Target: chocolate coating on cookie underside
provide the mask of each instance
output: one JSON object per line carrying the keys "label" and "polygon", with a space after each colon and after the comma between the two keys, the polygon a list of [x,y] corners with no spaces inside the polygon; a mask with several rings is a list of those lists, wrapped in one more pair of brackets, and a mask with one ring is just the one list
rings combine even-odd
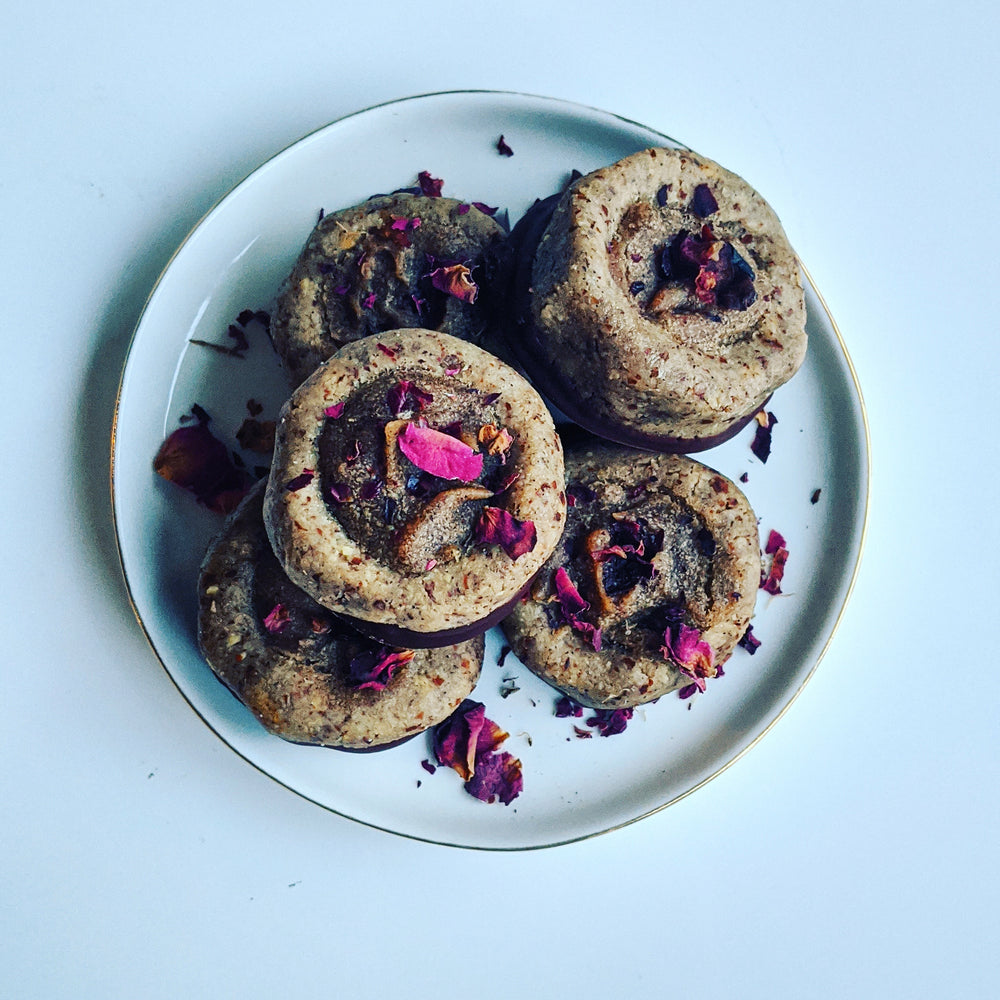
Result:
{"label": "chocolate coating on cookie underside", "polygon": [[229,520],[206,554],[199,580],[199,645],[212,670],[269,731],[288,741],[348,750],[385,749],[409,738],[446,717],[474,687],[482,664],[482,639],[431,652],[385,647],[354,630],[291,583],[277,562],[264,531],[261,511],[263,482],[253,490]]}
{"label": "chocolate coating on cookie underside", "polygon": [[648,150],[578,180],[564,193],[536,204],[515,228],[511,239],[516,255],[513,286],[518,321],[508,333],[519,359],[539,386],[571,419],[605,437],[635,446],[675,452],[705,450],[734,435],[798,367],[805,351],[804,306],[798,264],[772,211],[745,182],[707,160],[670,150]]}
{"label": "chocolate coating on cookie underside", "polygon": [[578,701],[595,708],[629,707],[651,700],[692,680],[694,675],[663,651],[681,629],[712,647],[711,664],[699,663],[702,678],[709,676],[728,658],[751,618],[760,567],[755,516],[743,496],[728,479],[685,457],[643,455],[610,446],[598,446],[567,454],[567,491],[571,501],[563,541],[533,585],[530,600],[517,607],[503,626],[515,651],[531,670]]}
{"label": "chocolate coating on cookie underside", "polygon": [[434,328],[487,347],[497,320],[497,288],[507,263],[506,232],[496,221],[473,205],[446,198],[433,198],[400,193],[389,196],[378,196],[361,205],[324,216],[316,226],[275,304],[270,327],[274,345],[293,381],[298,383],[341,346],[372,334],[403,327]]}

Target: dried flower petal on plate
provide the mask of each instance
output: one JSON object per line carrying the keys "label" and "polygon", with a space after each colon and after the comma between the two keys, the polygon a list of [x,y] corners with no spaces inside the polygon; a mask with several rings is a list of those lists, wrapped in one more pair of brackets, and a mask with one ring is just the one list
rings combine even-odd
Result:
{"label": "dried flower petal on plate", "polygon": [[501,801],[507,806],[523,789],[521,762],[506,752],[496,752],[509,735],[485,715],[485,705],[467,698],[448,719],[433,728],[432,741],[435,758],[439,764],[453,768],[466,782],[465,789],[473,796],[487,802]]}
{"label": "dried flower petal on plate", "polygon": [[206,414],[196,425],[183,426],[172,432],[162,444],[153,461],[154,471],[163,478],[193,494],[198,502],[216,513],[228,513],[234,509],[250,487],[250,478],[246,472],[236,466],[226,445],[212,434],[207,425],[208,419]]}

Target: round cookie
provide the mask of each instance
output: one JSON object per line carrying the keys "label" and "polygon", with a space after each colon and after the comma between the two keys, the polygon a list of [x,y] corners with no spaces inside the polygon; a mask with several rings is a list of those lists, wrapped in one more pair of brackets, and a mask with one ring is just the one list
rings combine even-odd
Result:
{"label": "round cookie", "polygon": [[311,234],[272,311],[270,330],[274,346],[295,385],[344,344],[372,334],[401,327],[420,327],[440,330],[477,344],[489,339],[496,320],[495,282],[501,269],[508,234],[491,216],[474,205],[447,198],[400,193],[372,198],[363,204],[324,216]]}
{"label": "round cookie", "polygon": [[706,679],[715,675],[746,631],[753,613],[761,563],[756,518],[744,495],[731,480],[685,456],[645,453],[605,443],[566,449],[567,494],[570,501],[564,538],[533,584],[528,599],[518,604],[502,626],[514,651],[530,670],[581,704],[598,709],[633,707],[693,682],[703,689]]}
{"label": "round cookie", "polygon": [[263,480],[232,514],[204,557],[199,580],[198,644],[213,671],[254,714],[267,730],[289,741],[355,750],[380,749],[408,738],[448,717],[474,688],[481,669],[484,642],[480,637],[448,648],[415,651],[381,646],[356,632],[291,584],[273,555],[262,521]]}
{"label": "round cookie", "polygon": [[564,527],[565,501],[561,444],[546,406],[526,380],[485,350],[445,334],[414,329],[387,332],[348,345],[317,369],[293,394],[279,415],[274,456],[265,502],[265,521],[273,548],[289,577],[319,603],[349,618],[357,628],[380,639],[412,646],[443,645],[483,631],[501,619],[555,547]]}
{"label": "round cookie", "polygon": [[747,423],[775,389],[789,379],[799,367],[806,351],[805,304],[798,262],[771,207],[745,181],[711,161],[685,150],[647,149],[574,181],[563,193],[537,203],[516,226],[510,238],[516,258],[512,291],[517,321],[507,329],[510,346],[539,389],[573,420],[599,436],[633,446],[671,452],[699,451],[723,442]]}

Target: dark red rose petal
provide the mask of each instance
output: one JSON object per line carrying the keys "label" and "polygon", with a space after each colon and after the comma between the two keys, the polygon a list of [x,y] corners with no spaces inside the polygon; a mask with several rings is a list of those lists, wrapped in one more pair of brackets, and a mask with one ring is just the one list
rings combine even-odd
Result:
{"label": "dark red rose petal", "polygon": [[591,643],[596,652],[601,649],[601,629],[579,618],[580,614],[590,608],[590,603],[584,600],[563,567],[559,567],[555,572],[553,579],[557,599],[564,621],[574,629],[581,632]]}
{"label": "dark red rose petal", "polygon": [[443,186],[443,180],[434,177],[426,170],[418,173],[418,182],[421,193],[427,197],[441,197]]}
{"label": "dark red rose petal", "polygon": [[153,462],[154,471],[163,478],[193,494],[199,503],[218,513],[228,513],[236,507],[249,488],[250,480],[246,472],[236,466],[226,445],[214,436],[203,421],[195,425],[181,427],[170,434],[161,446]]}
{"label": "dark red rose petal", "polygon": [[396,650],[385,648],[374,648],[353,657],[348,666],[348,683],[358,689],[373,689],[377,691],[383,691],[390,682],[394,673],[398,668],[411,661],[414,655],[414,650]]}
{"label": "dark red rose petal", "polygon": [[738,642],[738,645],[745,649],[749,654],[753,655],[761,644],[760,640],[752,633],[752,626],[748,626],[746,631],[742,637]]}
{"label": "dark red rose petal", "polygon": [[466,791],[475,798],[488,803],[499,801],[508,806],[523,791],[523,778],[521,761],[507,751],[488,754],[477,760],[476,772],[465,784]]}
{"label": "dark red rose petal", "polygon": [[608,737],[619,734],[625,731],[628,723],[633,717],[633,708],[621,708],[613,709],[596,710],[594,715],[586,720],[586,725],[596,728],[602,737]]}
{"label": "dark red rose petal", "polygon": [[769,570],[763,578],[759,588],[772,595],[782,594],[781,586],[785,567],[789,553],[786,547],[778,546],[773,553]]}
{"label": "dark red rose petal", "polygon": [[695,189],[690,206],[693,213],[702,218],[705,218],[715,213],[718,209],[718,203],[713,193],[707,184],[699,184]]}
{"label": "dark red rose petal", "polygon": [[500,136],[496,144],[497,151],[504,156],[514,156],[514,151],[505,140],[504,134]]}
{"label": "dark red rose petal", "polygon": [[555,703],[554,715],[558,718],[574,717],[578,718],[583,716],[583,707],[567,696],[563,696]]}
{"label": "dark red rose petal", "polygon": [[754,438],[751,444],[751,451],[762,463],[766,463],[771,452],[773,426],[778,422],[774,413],[761,411],[757,415],[756,421],[757,425]]}
{"label": "dark red rose petal", "polygon": [[478,286],[472,278],[470,268],[464,264],[459,263],[437,267],[430,271],[428,276],[433,287],[462,301],[474,305],[478,295]]}
{"label": "dark red rose petal", "polygon": [[765,554],[772,555],[782,548],[787,548],[787,543],[783,536],[777,531],[772,529],[769,533],[768,539],[765,546]]}
{"label": "dark red rose petal", "polygon": [[289,492],[295,492],[312,482],[315,474],[313,470],[305,467],[301,473],[285,483],[285,490]]}
{"label": "dark red rose petal", "polygon": [[532,520],[521,521],[502,508],[488,506],[483,509],[474,527],[475,540],[479,544],[498,544],[513,561],[532,550],[536,543],[536,529]]}

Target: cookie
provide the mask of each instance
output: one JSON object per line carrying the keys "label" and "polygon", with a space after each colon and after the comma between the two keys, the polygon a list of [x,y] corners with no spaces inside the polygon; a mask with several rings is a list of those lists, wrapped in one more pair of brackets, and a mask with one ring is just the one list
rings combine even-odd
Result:
{"label": "cookie", "polygon": [[491,340],[497,317],[495,283],[505,253],[507,233],[491,216],[474,205],[447,198],[400,193],[372,198],[361,205],[324,216],[315,227],[273,307],[270,328],[273,343],[292,381],[297,385],[323,361],[345,344],[375,333],[402,327],[434,328],[477,344]]}
{"label": "cookie", "polygon": [[416,651],[382,646],[356,632],[289,582],[274,556],[262,522],[264,483],[260,482],[229,518],[205,555],[199,576],[198,644],[213,671],[254,714],[268,731],[292,742],[355,750],[384,748],[408,738],[448,717],[474,688],[481,669],[484,642],[480,637],[446,648]]}
{"label": "cookie", "polygon": [[347,617],[359,629],[382,640],[413,646],[442,645],[482,632],[503,616],[556,546],[564,526],[565,502],[561,443],[548,410],[534,389],[519,375],[485,350],[445,334],[412,328],[387,332],[348,345],[317,369],[293,394],[279,415],[274,456],[265,502],[265,522],[275,552],[289,577],[320,604]]}
{"label": "cookie", "polygon": [[692,682],[703,689],[706,679],[715,676],[746,631],[753,613],[761,566],[756,517],[744,495],[731,480],[686,456],[645,453],[604,442],[566,449],[566,474],[569,505],[564,538],[533,584],[527,599],[517,605],[502,626],[514,651],[530,670],[581,704],[600,709],[635,707]]}
{"label": "cookie", "polygon": [[624,444],[668,452],[689,452],[713,447],[739,431],[802,363],[807,345],[804,296],[798,261],[773,210],[744,180],[710,160],[685,150],[647,149],[574,181],[564,192],[536,204],[515,227],[511,239],[516,259],[512,289],[516,320],[508,330],[510,346],[539,389],[572,420],[596,434]]}

